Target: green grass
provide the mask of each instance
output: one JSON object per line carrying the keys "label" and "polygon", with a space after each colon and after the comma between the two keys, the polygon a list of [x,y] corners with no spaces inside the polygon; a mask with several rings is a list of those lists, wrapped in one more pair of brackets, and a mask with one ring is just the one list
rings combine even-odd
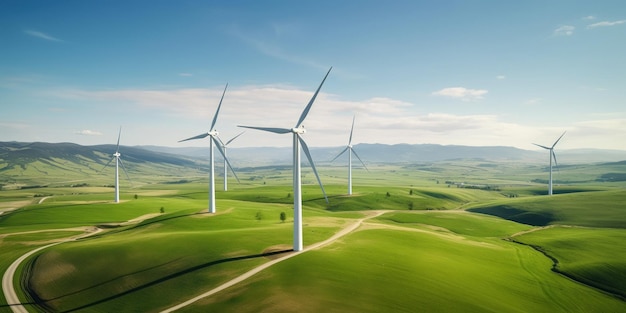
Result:
{"label": "green grass", "polygon": [[472,205],[469,210],[475,212],[489,214],[531,225],[543,226],[552,224],[586,226],[591,227],[626,228],[626,190],[614,190],[610,191],[585,192],[548,196],[510,199],[483,204]]}
{"label": "green grass", "polygon": [[301,255],[277,265],[247,281],[209,299],[202,300],[180,312],[214,311],[261,312],[413,312],[417,311],[456,312],[595,312],[624,310],[626,305],[622,302],[558,276],[549,271],[550,261],[531,249],[502,241],[494,241],[490,246],[470,240],[459,240],[423,232],[372,229],[357,232],[326,248]]}
{"label": "green grass", "polygon": [[[544,168],[512,163],[494,165],[484,161],[457,161],[415,165],[370,165],[370,172],[355,170],[354,196],[346,196],[345,167],[319,167],[330,202],[326,203],[310,169],[303,172],[304,228],[305,247],[323,240],[371,210],[394,210],[368,222],[359,230],[322,249],[304,253],[264,271],[245,282],[187,308],[181,312],[214,311],[300,311],[304,312],[339,311],[379,312],[383,311],[544,312],[625,312],[625,302],[551,272],[552,261],[534,249],[502,239],[534,228],[530,225],[461,210],[468,208],[515,220],[521,215],[533,221],[547,215],[542,224],[587,226],[595,228],[552,228],[516,236],[517,240],[536,245],[559,260],[558,269],[569,276],[608,291],[624,290],[625,275],[623,243],[626,216],[624,184],[594,182],[595,176],[621,170],[617,165],[582,167],[557,177],[570,183],[556,188],[559,194],[549,197],[540,196],[547,186],[527,181],[545,176]],[[107,226],[103,232],[91,238],[54,246],[31,258],[23,272],[30,285],[50,311],[110,312],[115,311],[159,311],[206,291],[270,259],[264,252],[291,248],[292,240],[293,200],[290,169],[268,167],[240,173],[241,184],[230,181],[228,193],[221,191],[221,181],[217,181],[217,215],[207,215],[207,176],[185,177],[170,173],[159,177],[156,171],[147,169],[135,188],[122,188],[122,203],[112,204],[112,188],[99,186],[71,187],[66,183],[37,188],[0,191],[0,209],[24,207],[0,216],[0,272],[21,254],[52,240],[77,234],[61,230],[70,227],[97,225]],[[136,224],[113,226],[143,215],[159,213],[162,207],[165,213]],[[499,186],[495,191],[460,188],[446,180],[473,186]],[[28,184],[48,184],[40,174],[28,172]],[[15,232],[55,229],[62,231],[3,236]],[[280,212],[287,213],[286,223],[279,221]],[[51,172],[49,178],[59,179],[61,172]],[[41,204],[36,204],[42,196],[52,196]],[[519,198],[506,198],[513,193]]]}
{"label": "green grass", "polygon": [[516,237],[515,240],[531,245],[538,246],[549,255],[557,259],[558,263],[555,269],[568,276],[587,284],[620,296],[626,299],[626,245],[626,230],[620,229],[570,228],[556,227],[533,232]]}

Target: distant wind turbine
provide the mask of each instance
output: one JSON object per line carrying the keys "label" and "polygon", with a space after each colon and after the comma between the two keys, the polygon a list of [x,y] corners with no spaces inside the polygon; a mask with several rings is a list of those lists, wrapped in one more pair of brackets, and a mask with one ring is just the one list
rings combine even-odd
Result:
{"label": "distant wind turbine", "polygon": [[227,146],[229,144],[244,133],[245,131],[240,133],[226,142],[227,143],[224,143],[218,138],[222,147],[223,152],[224,156],[224,191],[227,191],[228,174],[227,171],[227,161],[225,157],[226,156]]}
{"label": "distant wind turbine", "polygon": [[131,182],[127,172],[123,163],[121,159],[121,155],[119,152],[119,146],[121,134],[121,128],[120,126],[116,147],[116,152],[113,154],[113,158],[99,171],[105,170],[104,169],[109,166],[112,161],[115,160],[115,203],[119,203],[119,164],[121,164],[123,170],[126,175],[127,178],[131,184],[132,186],[132,182]]}
{"label": "distant wind turbine", "polygon": [[303,251],[302,220],[302,206],[301,183],[301,173],[300,150],[300,144],[311,166],[323,193],[324,197],[328,204],[328,199],[325,192],[311,156],[307,145],[301,136],[306,132],[303,123],[311,108],[319,92],[327,77],[332,69],[331,67],[324,78],[308,104],[305,108],[296,124],[293,128],[273,128],[245,126],[238,126],[241,127],[260,130],[280,134],[293,133],[293,183],[294,205],[294,228],[293,251]]}
{"label": "distant wind turbine", "polygon": [[348,195],[352,195],[352,155],[353,153],[362,164],[367,171],[369,171],[367,168],[364,163],[353,148],[352,144],[351,144],[354,126],[355,119],[354,115],[353,118],[351,130],[348,144],[345,149],[340,152],[331,162],[335,160],[347,151],[349,151],[348,154]]}
{"label": "distant wind turbine", "polygon": [[567,132],[564,132],[554,143],[551,147],[549,147],[533,143],[535,145],[542,148],[549,150],[549,156],[550,160],[549,167],[549,180],[548,191],[548,195],[552,195],[553,193],[553,184],[552,165],[552,161],[554,158],[554,162],[557,167],[558,165],[557,160],[555,155],[554,148],[556,145],[564,135]]}
{"label": "distant wind turbine", "polygon": [[209,160],[210,164],[209,189],[209,204],[208,213],[216,213],[215,204],[215,183],[214,166],[214,162],[213,143],[218,149],[218,150],[224,158],[225,162],[234,174],[235,178],[239,181],[239,180],[230,163],[226,157],[225,153],[222,149],[218,135],[219,133],[214,129],[217,119],[222,103],[228,85],[227,83],[224,90],[215,114],[210,127],[209,132],[205,133],[179,141],[182,142],[190,140],[201,139],[209,136],[210,138]]}

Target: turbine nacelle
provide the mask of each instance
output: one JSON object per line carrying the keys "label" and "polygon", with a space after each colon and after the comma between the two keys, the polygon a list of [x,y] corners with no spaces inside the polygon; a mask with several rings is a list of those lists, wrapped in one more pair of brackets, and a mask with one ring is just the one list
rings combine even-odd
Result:
{"label": "turbine nacelle", "polygon": [[209,132],[208,131],[208,135],[213,137],[217,137],[219,134],[220,133],[216,130],[213,130]]}
{"label": "turbine nacelle", "polygon": [[113,156],[118,158],[122,155],[118,152],[116,152],[113,154]]}
{"label": "turbine nacelle", "polygon": [[302,125],[299,127],[295,128],[295,127],[291,129],[291,132],[294,133],[298,134],[302,134],[306,133],[306,131],[303,125]]}

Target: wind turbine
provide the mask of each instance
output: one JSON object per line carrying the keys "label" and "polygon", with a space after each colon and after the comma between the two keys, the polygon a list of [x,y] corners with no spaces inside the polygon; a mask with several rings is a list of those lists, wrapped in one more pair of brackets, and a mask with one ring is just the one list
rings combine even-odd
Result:
{"label": "wind turbine", "polygon": [[362,160],[354,150],[352,144],[351,144],[354,126],[355,116],[353,116],[353,118],[351,130],[348,144],[345,149],[340,152],[331,162],[335,160],[347,151],[349,151],[348,154],[348,195],[352,195],[352,155],[353,153],[362,164],[367,171],[369,171]]}
{"label": "wind turbine", "polygon": [[327,203],[329,202],[314,164],[307,145],[301,136],[306,132],[302,124],[310,110],[319,92],[327,77],[332,69],[331,67],[324,78],[306,107],[305,108],[296,124],[293,128],[275,128],[244,126],[238,126],[241,127],[260,130],[280,134],[293,133],[293,183],[294,205],[294,228],[293,251],[302,251],[303,247],[302,224],[302,206],[301,181],[300,144],[311,166],[323,193]]}
{"label": "wind turbine", "polygon": [[[228,143],[229,144],[244,133],[245,131],[240,133],[226,142],[227,143],[224,143],[218,138],[222,147],[224,158],[226,155],[226,151]],[[225,157],[224,159],[224,191],[227,191],[227,183],[228,179],[227,170],[227,162]]]}
{"label": "wind turbine", "polygon": [[205,133],[179,141],[182,142],[190,140],[201,139],[206,137],[210,137],[209,156],[210,167],[209,186],[209,204],[208,213],[216,213],[215,204],[215,186],[214,163],[213,144],[215,143],[219,151],[224,158],[225,162],[231,170],[238,181],[239,180],[230,163],[226,157],[221,145],[220,146],[219,133],[214,129],[217,119],[228,84],[227,83],[224,90],[215,114],[210,127],[209,132]]}
{"label": "wind turbine", "polygon": [[552,161],[554,158],[555,165],[558,166],[557,160],[555,155],[554,148],[559,141],[564,136],[565,132],[554,142],[554,144],[550,147],[549,147],[533,143],[535,145],[542,148],[546,149],[550,151],[550,157],[549,155],[550,160],[549,171],[549,178],[548,195],[552,195],[553,193],[553,184],[552,165]]}
{"label": "wind turbine", "polygon": [[104,170],[105,168],[109,166],[112,161],[115,160],[115,203],[119,203],[119,166],[121,163],[123,171],[126,175],[127,179],[131,182],[127,172],[123,163],[121,159],[121,155],[119,152],[119,145],[121,134],[121,128],[120,126],[116,147],[116,151],[113,155],[113,157],[100,171]]}

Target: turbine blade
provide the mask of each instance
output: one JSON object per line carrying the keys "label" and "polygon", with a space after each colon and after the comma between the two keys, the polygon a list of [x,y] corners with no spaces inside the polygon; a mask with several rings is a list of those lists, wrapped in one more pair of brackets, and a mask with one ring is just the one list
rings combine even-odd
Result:
{"label": "turbine blade", "polygon": [[355,116],[353,116],[353,118],[351,130],[350,134],[349,141],[348,145],[351,145],[352,138],[354,126],[355,118]]}
{"label": "turbine blade", "polygon": [[332,162],[338,158],[340,156],[346,152],[349,148],[350,147],[347,147],[343,149],[336,157],[331,160],[331,162]]}
{"label": "turbine blade", "polygon": [[118,134],[118,137],[116,147],[116,152],[119,152],[119,145],[121,134],[121,126],[120,126]]}
{"label": "turbine blade", "polygon": [[253,129],[265,131],[274,133],[281,134],[290,133],[291,131],[291,129],[281,128],[274,128],[260,127],[246,126],[238,125],[238,127]]}
{"label": "turbine blade", "polygon": [[226,84],[221,98],[217,109],[212,122],[210,129],[210,131],[213,131],[216,123],[217,119],[222,103],[226,90],[228,86],[228,84]]}
{"label": "turbine blade", "polygon": [[533,143],[533,145],[535,145],[542,148],[550,150],[551,148],[541,145]]}
{"label": "turbine blade", "polygon": [[308,147],[303,139],[298,135],[298,139],[307,158],[311,166],[323,193],[325,199],[327,204],[329,203],[329,202],[317,171],[314,164],[308,148]]}
{"label": "turbine blade", "polygon": [[102,171],[111,164],[111,162],[116,158],[112,158],[104,167],[97,172],[98,173],[100,173]]}
{"label": "turbine blade", "polygon": [[558,164],[555,152],[553,151],[555,150],[551,150],[551,153],[553,158],[555,162],[555,168],[556,166],[558,170]]}
{"label": "turbine blade", "polygon": [[224,145],[225,146],[227,146],[229,144],[244,133],[246,132],[244,131],[240,133],[226,142]]}
{"label": "turbine blade", "polygon": [[223,146],[224,148],[226,144],[220,139],[222,138],[217,137],[218,142],[219,140],[219,145]]}
{"label": "turbine blade", "polygon": [[369,171],[364,163],[358,155],[354,149],[350,149],[353,154],[354,152],[354,154],[359,160],[367,171],[369,172]]}
{"label": "turbine blade", "polygon": [[[224,151],[222,147],[216,138],[212,136],[211,138],[214,142],[218,150],[222,156],[225,160],[228,166],[237,180],[239,183],[240,181],[236,173],[232,167],[227,157],[226,156]],[[225,179],[227,179],[226,176]]]}
{"label": "turbine blade", "polygon": [[320,90],[326,79],[332,69],[332,67],[331,67],[324,78],[316,91],[306,107],[302,113],[295,127],[296,128],[300,127],[307,115]]}
{"label": "turbine blade", "polygon": [[129,182],[131,186],[131,188],[134,188],[133,185],[132,181],[130,179],[127,171],[125,167],[124,163],[123,163],[121,158],[118,159],[126,176],[126,177]]}
{"label": "turbine blade", "polygon": [[553,149],[556,145],[561,139],[565,134],[567,132],[564,132],[556,141],[552,146]]}
{"label": "turbine blade", "polygon": [[179,142],[183,142],[185,141],[199,139],[204,138],[210,135],[208,134],[210,133],[206,133],[202,134],[192,137],[178,141]]}

